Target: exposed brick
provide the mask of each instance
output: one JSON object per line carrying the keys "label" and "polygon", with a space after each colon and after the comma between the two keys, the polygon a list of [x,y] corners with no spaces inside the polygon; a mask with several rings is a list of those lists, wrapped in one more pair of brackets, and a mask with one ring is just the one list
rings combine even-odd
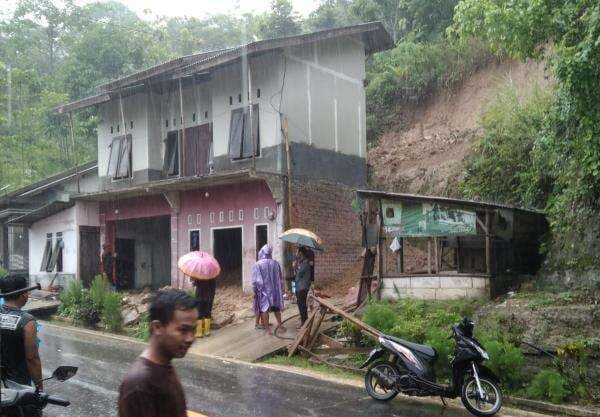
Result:
{"label": "exposed brick", "polygon": [[316,281],[320,283],[343,276],[357,269],[357,265],[362,262],[361,254],[362,250],[362,232],[358,215],[352,211],[351,203],[354,198],[354,191],[346,185],[321,181],[293,180],[292,185],[292,227],[300,227],[308,229],[320,236],[323,241],[326,250],[322,253],[316,253],[315,268]]}

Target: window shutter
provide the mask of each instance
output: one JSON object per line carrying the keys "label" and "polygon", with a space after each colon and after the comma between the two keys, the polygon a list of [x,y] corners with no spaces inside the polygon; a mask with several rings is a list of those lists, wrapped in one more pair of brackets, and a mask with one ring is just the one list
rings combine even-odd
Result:
{"label": "window shutter", "polygon": [[[250,122],[249,124],[250,111],[244,115],[244,132],[243,149],[242,158],[252,158],[252,144],[253,140],[251,135],[250,137]],[[259,156],[260,147],[259,136],[259,110],[258,105],[253,105],[252,114],[252,135],[254,136],[255,146],[255,155]]]}
{"label": "window shutter", "polygon": [[243,110],[241,107],[240,109],[236,109],[231,112],[230,132],[229,147],[229,152],[230,158],[234,159],[238,159],[242,157],[242,142],[244,119]]}
{"label": "window shutter", "polygon": [[117,173],[117,178],[126,178],[130,176],[131,149],[131,135],[130,135],[120,137],[121,144],[119,161]]}
{"label": "window shutter", "polygon": [[110,150],[109,161],[107,172],[107,176],[114,178],[117,176],[117,172],[119,157],[121,151],[120,146],[121,148],[121,142],[120,138],[114,138],[110,146]]}

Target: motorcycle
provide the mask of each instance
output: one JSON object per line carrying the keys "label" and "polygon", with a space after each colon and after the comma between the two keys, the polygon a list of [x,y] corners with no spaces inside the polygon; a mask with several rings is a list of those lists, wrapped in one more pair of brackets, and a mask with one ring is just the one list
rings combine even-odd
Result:
{"label": "motorcycle", "polygon": [[[1,382],[0,399],[0,416],[13,417],[11,416],[25,417],[33,411],[39,412],[49,404],[65,407],[70,405],[69,401],[53,396],[27,385],[23,385],[4,378]],[[44,381],[54,379],[62,382],[68,380],[76,374],[78,368],[69,366],[60,366],[53,372],[52,376],[43,380]]]}
{"label": "motorcycle", "polygon": [[473,337],[474,323],[465,317],[461,322],[452,326],[453,333],[448,339],[455,338],[456,348],[454,358],[451,363],[452,377],[449,385],[437,383],[434,368],[438,355],[437,351],[430,346],[413,343],[405,340],[385,335],[379,338],[380,345],[371,351],[367,360],[360,368],[369,367],[365,376],[365,385],[367,393],[376,400],[389,401],[399,393],[414,396],[440,396],[444,403],[444,398],[453,398],[460,397],[465,408],[471,413],[480,417],[491,417],[501,409],[503,398],[498,379],[490,369],[481,364],[484,360],[489,360],[489,356],[482,345]]}

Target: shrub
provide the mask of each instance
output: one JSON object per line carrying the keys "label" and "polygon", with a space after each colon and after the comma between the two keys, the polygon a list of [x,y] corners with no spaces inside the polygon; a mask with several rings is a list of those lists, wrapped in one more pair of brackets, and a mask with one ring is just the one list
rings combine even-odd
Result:
{"label": "shrub", "polygon": [[377,329],[384,333],[388,333],[394,327],[397,318],[396,314],[389,303],[372,302],[367,306],[363,315],[363,321],[368,324],[368,325]]}
{"label": "shrub", "polygon": [[148,313],[144,313],[141,317],[136,328],[134,332],[134,337],[146,341],[148,341],[150,337],[150,321]]}
{"label": "shrub", "polygon": [[103,303],[104,307],[102,313],[102,320],[108,329],[112,331],[121,331],[122,327],[123,321],[121,313],[121,296],[117,293],[111,292],[107,292],[104,299]]}
{"label": "shrub", "polygon": [[489,355],[490,359],[486,364],[500,379],[502,383],[511,389],[515,389],[519,387],[521,383],[521,371],[524,360],[521,350],[510,343],[497,336],[492,336],[488,335],[482,337],[481,341]]}
{"label": "shrub", "polygon": [[527,395],[532,398],[542,400],[549,400],[554,403],[561,403],[569,394],[568,384],[561,374],[554,370],[545,369],[542,370],[535,376],[527,390]]}
{"label": "shrub", "polygon": [[83,286],[80,280],[72,280],[68,285],[66,289],[62,291],[59,297],[62,303],[59,308],[59,315],[66,317],[72,317],[75,313],[80,307],[82,303],[83,295]]}
{"label": "shrub", "polygon": [[106,278],[101,275],[97,275],[94,279],[89,289],[91,301],[95,309],[99,311],[102,311],[105,299],[110,290],[109,284]]}

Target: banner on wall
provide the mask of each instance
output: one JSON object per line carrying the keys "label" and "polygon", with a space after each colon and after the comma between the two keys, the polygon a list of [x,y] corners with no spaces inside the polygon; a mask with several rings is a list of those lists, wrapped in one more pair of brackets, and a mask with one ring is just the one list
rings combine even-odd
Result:
{"label": "banner on wall", "polygon": [[382,200],[382,208],[384,220],[384,231],[388,236],[403,237],[455,236],[476,235],[476,212],[443,205],[436,203],[401,203],[389,200]]}

